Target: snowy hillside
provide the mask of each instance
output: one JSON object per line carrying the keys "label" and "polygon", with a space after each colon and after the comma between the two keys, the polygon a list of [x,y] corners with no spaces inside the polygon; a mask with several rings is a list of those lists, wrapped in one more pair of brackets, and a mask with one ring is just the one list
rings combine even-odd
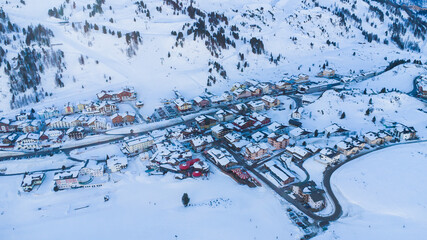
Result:
{"label": "snowy hillside", "polygon": [[[412,13],[381,1],[287,1],[214,1],[135,1],[125,0],[112,2],[100,0],[89,3],[81,0],[71,1],[18,1],[14,0],[1,4],[2,9],[17,26],[17,30],[27,26],[40,24],[53,33],[49,37],[50,45],[35,44],[32,48],[63,52],[60,63],[52,64],[40,62],[44,71],[35,71],[33,78],[41,80],[28,83],[17,73],[1,72],[1,110],[5,111],[33,102],[41,101],[42,105],[63,104],[76,97],[89,98],[102,89],[118,89],[125,85],[135,86],[146,106],[145,111],[149,114],[162,98],[171,97],[175,88],[187,97],[195,97],[207,88],[214,93],[226,89],[234,82],[252,78],[265,81],[280,80],[285,73],[293,74],[304,73],[314,76],[323,64],[337,69],[338,74],[347,74],[353,71],[383,69],[393,59],[425,60],[427,24]],[[16,40],[2,48],[7,49],[5,57],[13,69],[17,67],[16,52],[25,49],[26,32],[16,31],[8,38]],[[25,88],[14,88],[11,78],[15,78]]]}

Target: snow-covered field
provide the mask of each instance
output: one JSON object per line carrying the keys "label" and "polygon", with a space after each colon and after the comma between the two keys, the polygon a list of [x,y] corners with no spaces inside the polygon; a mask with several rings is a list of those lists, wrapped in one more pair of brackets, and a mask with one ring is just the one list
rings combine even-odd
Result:
{"label": "snow-covered field", "polygon": [[[117,183],[109,183],[101,188],[81,189],[53,192],[52,174],[48,174],[45,182],[39,190],[31,193],[17,193],[22,176],[0,177],[0,235],[9,240],[18,239],[28,239],[41,240],[58,238],[65,239],[115,239],[119,237],[125,239],[293,239],[303,234],[290,221],[286,213],[286,204],[282,205],[272,192],[264,188],[251,189],[238,184],[215,168],[208,180],[197,179],[175,180],[171,174],[164,176],[149,176],[140,170],[144,168],[140,162],[131,162],[130,168]],[[189,194],[191,206],[186,208],[181,204],[181,196],[185,191]],[[110,201],[104,203],[103,198],[107,193],[110,197]]]}
{"label": "snow-covered field", "polygon": [[74,161],[68,160],[66,154],[54,154],[56,155],[34,158],[16,160],[0,161],[0,169],[6,169],[4,173],[7,174],[13,174],[29,172],[44,170],[49,169],[59,169],[63,166],[69,167],[75,165],[79,165],[79,163]]}
{"label": "snow-covered field", "polygon": [[70,152],[70,156],[77,159],[84,160],[90,159],[91,160],[106,160],[107,155],[108,156],[110,157],[114,155],[117,156],[122,156],[123,154],[120,150],[120,146],[117,144],[105,144],[103,145],[99,145],[94,147],[84,148],[75,149]]}
{"label": "snow-covered field", "polygon": [[345,165],[334,173],[331,180],[333,190],[343,208],[343,216],[329,227],[329,230],[314,239],[344,239],[348,240],[371,239],[422,239],[425,234],[427,207],[425,185],[427,177],[423,169],[427,168],[427,143],[416,143],[414,144],[397,146],[369,154]]}

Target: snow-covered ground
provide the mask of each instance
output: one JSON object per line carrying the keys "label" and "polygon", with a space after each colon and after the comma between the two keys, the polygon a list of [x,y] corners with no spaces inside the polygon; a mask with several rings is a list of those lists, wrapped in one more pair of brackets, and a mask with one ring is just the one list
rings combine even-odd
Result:
{"label": "snow-covered ground", "polygon": [[120,146],[116,144],[105,144],[103,145],[99,145],[94,147],[84,148],[75,149],[70,152],[70,156],[77,159],[84,160],[90,159],[91,160],[106,160],[107,155],[108,156],[110,157],[114,155],[117,156],[122,156],[123,154],[120,149]]}
{"label": "snow-covered ground", "polygon": [[415,143],[408,145],[400,145],[369,154],[345,165],[335,172],[331,179],[332,188],[343,208],[343,216],[329,227],[329,230],[314,239],[344,239],[348,240],[355,239],[422,239],[425,233],[427,206],[425,188],[424,184],[427,180],[427,176],[423,171],[427,166],[427,143]]}
{"label": "snow-covered ground", "polygon": [[29,172],[44,170],[53,169],[58,169],[64,166],[69,167],[75,165],[80,165],[79,163],[74,161],[68,160],[66,154],[56,154],[52,156],[48,156],[37,158],[33,158],[16,160],[0,161],[0,169],[7,169],[2,173],[9,174],[13,174]]}
{"label": "snow-covered ground", "polygon": [[[208,180],[195,179],[175,180],[172,174],[161,176],[149,176],[140,170],[144,168],[140,162],[131,162],[130,167],[117,183],[109,183],[101,188],[81,189],[53,192],[52,174],[48,174],[45,182],[37,192],[17,194],[21,177],[0,177],[0,235],[11,239],[51,239],[60,237],[62,239],[111,239],[119,237],[125,239],[285,239],[294,239],[302,236],[300,230],[291,223],[286,213],[286,204],[282,205],[275,195],[265,188],[252,189],[238,184],[215,168]],[[189,193],[191,207],[184,208],[181,202],[183,192]],[[110,197],[110,201],[104,203],[103,198],[107,193]]]}

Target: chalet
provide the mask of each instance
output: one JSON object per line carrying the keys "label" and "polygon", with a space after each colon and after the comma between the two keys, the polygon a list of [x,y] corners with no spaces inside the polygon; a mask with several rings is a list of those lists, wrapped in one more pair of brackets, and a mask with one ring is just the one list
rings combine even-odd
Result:
{"label": "chalet", "polygon": [[213,104],[220,104],[226,101],[225,100],[222,96],[213,96],[211,97],[210,98],[210,102]]}
{"label": "chalet", "polygon": [[65,171],[61,172],[58,172],[54,174],[55,187],[56,186],[59,190],[64,189],[75,188],[80,187],[80,184],[78,182],[78,178],[79,172],[77,171]]}
{"label": "chalet", "polygon": [[245,114],[248,110],[249,109],[248,106],[243,103],[239,103],[241,104],[236,104],[231,107],[231,109],[235,111],[238,114]]}
{"label": "chalet", "polygon": [[14,125],[13,125],[11,120],[9,119],[4,118],[0,118],[0,132],[6,133],[7,132],[15,132],[17,129],[18,128]]}
{"label": "chalet", "polygon": [[324,129],[325,131],[325,135],[330,136],[348,136],[350,133],[350,131],[336,124],[332,124]]}
{"label": "chalet", "polygon": [[198,126],[201,130],[205,130],[209,129],[215,125],[216,125],[217,121],[216,118],[213,117],[208,115],[201,115],[197,117],[196,116],[195,120]]}
{"label": "chalet", "polygon": [[268,143],[273,146],[276,150],[281,149],[283,149],[287,147],[289,143],[289,139],[290,139],[288,135],[280,135],[275,133],[271,133],[268,137]]}
{"label": "chalet", "polygon": [[270,92],[270,84],[268,83],[261,83],[256,86],[261,89],[262,94],[269,94]]}
{"label": "chalet", "polygon": [[249,143],[244,137],[239,134],[235,132],[230,132],[224,136],[224,139],[228,146],[229,145],[233,150],[237,151],[241,151],[241,149],[249,144]]}
{"label": "chalet", "polygon": [[192,138],[200,134],[201,132],[199,128],[193,127],[188,127],[173,133],[174,137],[179,140],[184,140]]}
{"label": "chalet", "polygon": [[232,86],[230,90],[233,92],[238,89],[240,88],[244,88],[245,86],[246,85],[237,82],[236,84],[235,82]]}
{"label": "chalet", "polygon": [[128,164],[128,161],[126,157],[120,157],[114,156],[107,159],[107,166],[110,171],[114,173],[115,172],[117,172],[123,169],[127,168]]}
{"label": "chalet", "polygon": [[11,134],[3,136],[0,139],[0,148],[4,148],[5,149],[9,148],[13,148],[17,139],[19,138],[19,135],[16,133],[11,133]]}
{"label": "chalet", "polygon": [[[98,164],[98,162],[93,160],[86,160],[84,165],[79,171],[79,176],[85,175],[89,175],[95,177],[100,177],[104,175],[104,164]],[[108,159],[107,160],[108,162]]]}
{"label": "chalet", "polygon": [[262,97],[261,98],[261,99],[268,108],[276,107],[280,105],[280,100],[279,100],[276,98],[271,97],[271,96],[266,95]]}
{"label": "chalet", "polygon": [[282,187],[295,181],[295,178],[292,173],[285,168],[277,164],[273,161],[270,161],[265,164],[264,163],[264,168],[267,169],[271,177],[278,183],[280,187]]}
{"label": "chalet", "polygon": [[74,108],[72,104],[71,103],[67,103],[64,107],[64,113],[67,114],[73,114],[74,112]]}
{"label": "chalet", "polygon": [[360,150],[359,147],[354,145],[350,142],[344,141],[340,141],[342,142],[337,143],[337,149],[340,153],[341,152],[346,156],[352,155],[357,153]]}
{"label": "chalet", "polygon": [[84,102],[79,102],[77,105],[77,111],[79,112],[83,112],[86,108],[86,106],[91,104],[91,102],[89,101],[82,101]]}
{"label": "chalet", "polygon": [[266,134],[262,132],[258,131],[251,135],[251,137],[254,142],[258,142],[262,141],[266,136],[267,138],[267,134]]}
{"label": "chalet", "polygon": [[324,77],[331,78],[335,76],[335,70],[331,69],[332,68],[329,68],[325,69],[317,74],[318,77]]}
{"label": "chalet", "polygon": [[358,147],[360,152],[365,146],[365,142],[361,141],[358,137],[353,136],[348,138],[347,138],[343,141],[345,141],[352,144],[354,146]]}
{"label": "chalet", "polygon": [[123,122],[123,118],[122,115],[121,115],[117,113],[113,114],[110,118],[113,125],[116,126],[123,124],[124,120]]}
{"label": "chalet", "polygon": [[290,119],[288,122],[289,124],[295,127],[301,127],[302,125],[302,123],[294,119]]}
{"label": "chalet", "polygon": [[56,107],[48,107],[38,112],[38,115],[43,119],[47,119],[60,116],[61,115],[59,111]]}
{"label": "chalet", "polygon": [[204,108],[210,106],[210,101],[207,99],[199,96],[195,98],[194,97],[193,101],[195,105],[201,108]]}
{"label": "chalet", "polygon": [[130,112],[126,112],[122,114],[123,120],[123,122],[127,123],[131,123],[131,124],[135,122],[135,113]]}
{"label": "chalet", "polygon": [[309,157],[310,155],[310,153],[304,149],[298,146],[294,146],[294,147],[287,146],[286,149],[287,152],[293,155],[294,160],[298,161],[302,161]]}
{"label": "chalet", "polygon": [[320,191],[315,191],[310,193],[308,197],[308,202],[307,202],[310,207],[315,210],[320,210],[324,208],[325,206],[325,199],[323,195],[323,190],[318,190]]}
{"label": "chalet", "polygon": [[324,191],[316,188],[316,184],[314,182],[310,181],[308,182],[301,182],[293,185],[292,187],[292,191],[295,196],[297,196],[302,199],[302,201],[306,202],[312,209],[316,210],[320,210],[325,207],[325,204]]}
{"label": "chalet", "polygon": [[200,152],[211,146],[214,141],[214,140],[211,135],[207,135],[205,136],[198,136],[190,140],[190,144],[192,148],[195,152]]}
{"label": "chalet", "polygon": [[235,90],[234,89],[233,94],[235,99],[242,99],[247,98],[252,96],[252,93],[248,90],[240,88]]}
{"label": "chalet", "polygon": [[293,84],[290,79],[286,78],[284,78],[284,79],[276,83],[276,86],[275,84],[276,89],[283,91],[288,91],[292,90],[293,86]]}
{"label": "chalet", "polygon": [[114,100],[114,97],[112,92],[110,91],[106,92],[108,91],[102,90],[101,92],[97,93],[97,97],[99,101],[109,101]]}
{"label": "chalet", "polygon": [[115,113],[118,110],[116,105],[112,103],[108,102],[101,102],[98,106],[97,111],[102,114],[111,115]]}
{"label": "chalet", "polygon": [[393,138],[391,134],[384,130],[380,130],[379,132],[378,130],[378,136],[383,139],[384,139],[384,142],[389,142],[393,140]]}
{"label": "chalet", "polygon": [[313,155],[319,152],[321,149],[314,145],[313,145],[309,144],[311,145],[306,145],[305,150],[306,150],[312,155]]}
{"label": "chalet", "polygon": [[174,102],[177,109],[181,112],[183,112],[188,111],[192,109],[192,104],[190,102],[186,101],[182,98],[179,98],[174,101]]}
{"label": "chalet", "polygon": [[395,127],[393,132],[396,137],[402,140],[410,140],[415,139],[417,138],[416,134],[416,130],[412,127],[408,127],[403,125],[398,125],[400,126]]}
{"label": "chalet", "polygon": [[302,139],[312,137],[315,135],[313,133],[305,129],[299,128],[300,127],[292,129],[289,133],[290,137],[292,137],[294,139]]}
{"label": "chalet", "polygon": [[47,127],[50,129],[67,129],[71,127],[81,126],[82,124],[82,120],[84,120],[84,117],[82,116],[65,116],[58,118],[54,118],[50,119],[45,122]]}
{"label": "chalet", "polygon": [[62,140],[64,136],[64,132],[59,130],[47,130],[40,134],[39,140],[42,141],[50,141],[58,143],[63,141]]}
{"label": "chalet", "polygon": [[235,159],[226,149],[222,148],[212,148],[206,152],[209,159],[216,164],[226,169],[235,165],[237,165],[237,161]]}
{"label": "chalet", "polygon": [[252,144],[247,145],[245,151],[244,156],[246,159],[253,160],[259,160],[265,157],[267,157],[269,147],[264,143],[255,144],[251,143]]}
{"label": "chalet", "polygon": [[125,88],[119,92],[113,95],[114,98],[121,102],[124,101],[135,100],[137,96],[137,95],[133,88],[132,88],[126,87],[128,88]]}
{"label": "chalet", "polygon": [[240,116],[232,122],[232,123],[238,131],[242,131],[254,126],[254,125],[256,121],[254,119],[244,116]]}
{"label": "chalet", "polygon": [[261,125],[265,125],[270,123],[271,121],[271,119],[270,118],[265,116],[266,115],[262,115],[257,113],[253,113],[250,115],[250,119],[251,118],[256,121],[260,123]]}
{"label": "chalet", "polygon": [[33,117],[31,113],[23,112],[19,113],[19,114],[15,116],[16,121],[23,121],[31,119],[33,119]]}
{"label": "chalet", "polygon": [[277,122],[274,122],[272,123],[268,126],[267,127],[268,132],[271,133],[280,133],[284,132],[285,128],[286,128],[288,127],[284,125]]}
{"label": "chalet", "polygon": [[28,192],[32,191],[35,186],[37,185],[41,185],[43,181],[45,178],[45,174],[43,173],[30,173],[32,174],[26,173],[21,183],[21,187],[23,188],[23,191]]}
{"label": "chalet", "polygon": [[325,164],[328,165],[334,164],[340,160],[342,154],[340,152],[333,150],[335,149],[330,148],[326,147],[328,148],[324,148],[320,151],[320,155],[319,156],[321,161],[320,162]]}
{"label": "chalet", "polygon": [[256,112],[263,111],[265,109],[265,105],[263,101],[259,100],[257,101],[251,101],[248,103],[247,104],[249,107],[251,111]]}
{"label": "chalet", "polygon": [[214,116],[217,120],[217,121],[222,122],[227,122],[233,120],[235,118],[235,114],[232,111],[228,110],[222,110],[222,109],[217,112],[216,112]]}
{"label": "chalet", "polygon": [[234,100],[234,98],[232,94],[231,94],[227,91],[225,91],[221,96],[224,100],[226,102],[230,102]]}
{"label": "chalet", "polygon": [[67,136],[71,139],[79,140],[84,138],[86,134],[83,127],[70,127],[66,132]]}
{"label": "chalet", "polygon": [[138,153],[146,151],[148,149],[154,145],[154,141],[153,137],[146,135],[131,139],[125,141],[123,146],[127,151],[129,153]]}
{"label": "chalet", "polygon": [[18,149],[22,149],[31,150],[39,149],[39,134],[31,133],[26,133],[28,134],[21,135],[16,141],[16,146]]}
{"label": "chalet", "polygon": [[219,125],[216,125],[211,128],[213,137],[217,138],[215,139],[220,139],[224,138],[224,136],[232,131],[232,128],[229,128],[228,126],[221,124],[217,124]]}
{"label": "chalet", "polygon": [[41,128],[42,124],[43,123],[39,120],[34,120],[30,121],[26,122],[27,123],[23,125],[22,130],[25,133],[30,133],[39,132]]}
{"label": "chalet", "polygon": [[252,96],[258,96],[262,94],[262,89],[255,86],[252,86],[248,88],[248,91],[250,91]]}
{"label": "chalet", "polygon": [[367,143],[372,146],[376,145],[380,145],[384,143],[384,139],[380,137],[379,136],[377,133],[372,132],[368,132],[364,134],[364,139],[366,142]]}
{"label": "chalet", "polygon": [[93,130],[94,131],[102,131],[110,129],[112,127],[112,123],[106,118],[96,116],[91,118],[90,118],[87,123],[89,128]]}

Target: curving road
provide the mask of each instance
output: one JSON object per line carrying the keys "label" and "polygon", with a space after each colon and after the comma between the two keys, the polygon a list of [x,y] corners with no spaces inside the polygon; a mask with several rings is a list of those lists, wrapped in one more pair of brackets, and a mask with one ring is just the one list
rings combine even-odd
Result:
{"label": "curving road", "polygon": [[391,147],[402,145],[419,143],[423,142],[427,142],[427,140],[414,140],[416,141],[405,142],[401,142],[387,145],[383,145],[355,155],[351,157],[347,160],[336,165],[332,167],[329,167],[325,170],[324,175],[323,182],[325,189],[326,193],[329,195],[335,206],[335,210],[334,213],[328,216],[322,218],[321,220],[326,221],[334,221],[338,219],[342,214],[342,208],[332,190],[330,180],[333,173],[342,166],[346,164],[347,163],[366,155],[370,153]]}

